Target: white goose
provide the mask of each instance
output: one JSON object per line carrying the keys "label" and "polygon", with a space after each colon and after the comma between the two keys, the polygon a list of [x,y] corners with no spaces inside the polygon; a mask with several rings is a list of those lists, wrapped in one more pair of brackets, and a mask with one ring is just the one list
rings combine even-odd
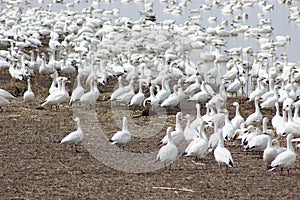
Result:
{"label": "white goose", "polygon": [[80,77],[82,75],[78,74],[77,77],[77,84],[76,88],[72,91],[71,97],[69,103],[71,106],[75,101],[79,101],[81,97],[84,93],[84,89],[81,84]]}
{"label": "white goose", "polygon": [[282,176],[283,168],[287,168],[288,173],[289,175],[289,167],[290,167],[295,163],[296,159],[296,154],[295,152],[291,141],[294,137],[294,135],[292,134],[288,134],[286,141],[287,141],[287,147],[286,151],[283,152],[278,155],[271,163],[271,164],[268,169],[271,171],[277,168],[280,168],[281,170],[281,174]]}
{"label": "white goose", "polygon": [[178,85],[174,85],[173,88],[173,92],[174,93],[170,94],[170,96],[163,101],[160,106],[163,107],[175,107],[179,105],[180,101],[179,97],[177,93]]}
{"label": "white goose", "polygon": [[231,120],[232,125],[235,127],[235,130],[239,129],[241,125],[241,124],[245,122],[244,118],[241,115],[239,109],[239,103],[237,102],[233,102],[233,104],[232,105],[236,107],[236,110],[235,115]]}
{"label": "white goose", "polygon": [[[264,134],[259,134],[252,138],[250,141],[248,139],[248,143],[245,148],[247,150],[251,150],[262,151],[267,147],[268,141],[268,135]],[[263,120],[263,133],[266,133],[267,131],[267,125],[268,121],[269,121],[267,117],[264,117]]]}
{"label": "white goose", "polygon": [[117,131],[112,137],[109,141],[111,144],[117,144],[115,143],[123,144],[128,143],[131,139],[131,134],[128,129],[128,122],[126,117],[124,115],[123,120],[122,129],[121,131]]}
{"label": "white goose", "polygon": [[188,95],[192,95],[198,92],[199,92],[201,83],[200,82],[200,77],[197,77],[196,80],[196,82],[188,86],[184,91],[185,94]]}
{"label": "white goose", "polygon": [[57,80],[59,85],[61,85],[60,90],[52,93],[52,94],[49,95],[41,105],[43,107],[47,105],[55,105],[58,110],[60,104],[64,102],[68,99],[69,95],[66,91],[65,86],[65,85],[68,80],[67,78],[63,77],[58,77]]}
{"label": "white goose", "polygon": [[217,121],[213,122],[214,131],[212,135],[209,138],[208,144],[209,148],[208,151],[209,149],[209,153],[210,152],[214,151],[217,146],[218,146],[219,140],[219,135],[222,135],[222,130],[223,129],[219,128],[219,125]]}
{"label": "white goose", "polygon": [[[202,104],[205,104],[210,98],[211,97],[205,86],[201,88],[203,88],[203,90],[200,90],[202,91],[196,93],[187,100],[189,101],[195,101]],[[204,85],[207,83],[204,81],[203,80],[202,85]]]}
{"label": "white goose", "polygon": [[271,121],[272,127],[276,130],[278,125],[283,121],[283,117],[281,115],[280,117],[279,104],[277,101],[275,104],[276,112],[274,116],[272,117]]}
{"label": "white goose", "polygon": [[139,88],[138,93],[135,94],[131,99],[129,103],[130,106],[138,106],[142,105],[143,101],[144,103],[145,96],[142,90],[142,82],[140,79],[139,84]]}
{"label": "white goose", "polygon": [[49,94],[51,94],[55,92],[55,91],[59,91],[60,89],[59,87],[62,85],[59,85],[57,81],[58,75],[57,71],[53,71],[55,72],[51,74],[50,77],[52,78],[52,82],[50,87],[49,90]]}
{"label": "white goose", "polygon": [[227,141],[228,141],[234,138],[235,131],[236,129],[234,125],[233,125],[229,119],[229,113],[227,109],[223,109],[223,111],[222,111],[225,115],[225,123],[223,127],[222,128],[222,132],[223,138]]}
{"label": "white goose", "polygon": [[162,87],[160,91],[156,94],[157,101],[160,103],[161,103],[170,96],[171,92],[169,86],[169,79],[165,78],[162,81]]}
{"label": "white goose", "polygon": [[173,136],[172,138],[171,133],[173,131],[172,127],[168,127],[167,130],[167,135],[166,133],[167,139],[167,144],[163,146],[160,148],[156,158],[156,162],[160,162],[164,164],[166,168],[167,163],[168,164],[169,164],[175,160],[178,154],[178,150],[173,140]]}
{"label": "white goose", "polygon": [[203,121],[200,125],[199,137],[194,138],[189,144],[182,155],[185,156],[189,156],[194,155],[199,158],[201,158],[205,156],[208,152],[208,140],[204,131],[204,123]]}
{"label": "white goose", "polygon": [[[176,123],[175,130],[171,132],[171,136],[173,140],[174,144],[176,144],[176,145],[180,143],[184,138],[183,130],[181,124],[182,112],[178,112],[176,115]],[[159,146],[161,146],[167,144],[168,140],[168,136],[166,134],[163,139],[160,141]]]}
{"label": "white goose", "polygon": [[23,100],[26,102],[30,102],[35,100],[35,95],[31,88],[31,84],[30,79],[29,77],[27,80],[28,87],[27,85],[27,90],[24,92],[23,96]]}
{"label": "white goose", "polygon": [[202,122],[203,120],[201,114],[201,107],[199,103],[197,103],[196,106],[196,118],[192,121],[190,125],[191,127],[195,127],[199,126]]}
{"label": "white goose", "polygon": [[[123,87],[122,80],[122,76],[119,76],[118,79],[118,88],[112,92],[110,99],[110,100],[114,100],[119,96],[124,93],[126,92],[128,92],[123,90],[127,90]],[[130,88],[128,88],[128,91],[129,91]]]}
{"label": "white goose", "polygon": [[268,141],[267,146],[264,150],[263,155],[263,161],[269,166],[271,163],[275,158],[278,154],[278,151],[276,147],[274,146],[273,146],[272,142],[274,135],[274,131],[270,129],[271,130],[268,130],[265,134],[269,135],[268,136]]}
{"label": "white goose", "polygon": [[261,108],[264,108],[271,109],[275,107],[275,103],[278,102],[278,86],[276,85],[275,84],[274,89],[272,95],[273,96],[270,96],[267,98],[260,104]]}
{"label": "white goose", "polygon": [[299,137],[300,135],[300,123],[294,122],[292,116],[292,112],[291,107],[287,107],[289,108],[285,108],[283,109],[287,110],[288,114],[288,120],[284,125],[284,131],[283,135],[293,134],[295,136]]}
{"label": "white goose", "polygon": [[197,131],[195,127],[192,127],[190,126],[191,122],[191,118],[189,114],[186,114],[185,119],[186,117],[186,124],[183,134],[184,132],[184,137],[187,142],[191,142],[193,139],[197,137]]}
{"label": "white goose", "polygon": [[230,167],[233,167],[234,162],[233,161],[231,153],[224,145],[224,140],[221,132],[218,139],[219,139],[218,144],[214,151],[214,155],[215,159],[218,163],[220,166],[220,164],[224,164]]}
{"label": "white goose", "polygon": [[[60,143],[62,144],[65,143],[69,144],[71,143],[75,143],[75,145],[79,142],[81,142],[82,141],[84,136],[83,133],[82,128],[81,130],[80,119],[81,118],[77,117],[73,120],[76,122],[77,126],[77,130],[72,132],[63,138]],[[76,151],[77,153],[77,148]]]}
{"label": "white goose", "polygon": [[263,117],[262,116],[261,111],[260,113],[259,102],[258,104],[259,97],[255,97],[255,112],[251,114],[246,118],[245,125],[247,126],[251,124],[261,124],[261,121]]}
{"label": "white goose", "polygon": [[228,86],[226,90],[226,92],[232,94],[232,97],[234,93],[237,97],[239,91],[242,89],[242,84],[238,73],[237,72],[236,77],[233,82],[231,82]]}
{"label": "white goose", "polygon": [[[117,101],[121,103],[125,103],[123,104],[127,105],[131,102],[130,101],[135,94],[134,89],[134,84],[133,86],[134,81],[132,80],[131,80],[128,86],[129,88],[130,89],[126,92],[120,95],[116,98],[116,102]],[[125,90],[125,87],[124,88]]]}
{"label": "white goose", "polygon": [[150,89],[150,96],[145,99],[143,103],[143,106],[146,107],[146,102],[149,102],[150,101],[151,106],[156,107],[158,107],[159,106],[158,101],[155,94],[154,93],[154,87],[155,86],[151,85],[149,91]]}
{"label": "white goose", "polygon": [[9,92],[3,89],[0,89],[0,97],[2,97],[6,99],[14,99],[17,97],[14,96]]}
{"label": "white goose", "polygon": [[82,102],[92,105],[90,104],[96,103],[96,102],[100,95],[100,93],[97,86],[97,82],[96,79],[91,79],[90,82],[90,91],[87,92],[82,95],[79,100],[81,102]]}
{"label": "white goose", "polygon": [[293,121],[297,123],[300,123],[299,111],[300,105],[300,101],[296,101],[298,102],[293,103],[293,105],[295,108],[293,117]]}
{"label": "white goose", "polygon": [[263,95],[266,91],[267,93],[267,89],[264,86],[262,82],[262,80],[265,78],[259,77],[257,78],[257,82],[255,90],[250,93],[249,97],[249,101],[253,101],[255,98],[255,97]]}

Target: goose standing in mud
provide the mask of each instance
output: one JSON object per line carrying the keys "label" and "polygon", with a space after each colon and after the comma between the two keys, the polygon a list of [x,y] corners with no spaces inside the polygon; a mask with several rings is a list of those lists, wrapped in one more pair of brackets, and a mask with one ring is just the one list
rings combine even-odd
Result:
{"label": "goose standing in mud", "polygon": [[83,139],[83,132],[81,128],[80,122],[80,118],[78,117],[77,117],[73,120],[75,121],[77,126],[77,130],[72,132],[66,136],[61,140],[60,144],[64,144],[64,143],[68,144],[75,143],[76,153],[78,152],[76,145],[78,143],[82,141]]}
{"label": "goose standing in mud", "polygon": [[23,97],[24,102],[31,102],[35,100],[35,95],[31,88],[31,84],[30,79],[29,77],[27,80],[27,90],[24,92]]}
{"label": "goose standing in mud", "polygon": [[214,156],[216,161],[218,162],[219,166],[222,164],[224,164],[229,167],[233,167],[233,161],[231,153],[224,145],[224,139],[221,131],[219,134],[219,139],[218,144],[214,151]]}
{"label": "goose standing in mud", "polygon": [[163,146],[160,148],[156,158],[156,162],[160,162],[164,164],[164,165],[166,168],[168,163],[169,164],[175,160],[178,154],[178,150],[171,135],[171,133],[173,130],[173,128],[172,127],[168,127],[167,130],[167,144]]}
{"label": "goose standing in mud", "polygon": [[292,145],[292,144],[291,140],[295,137],[294,136],[293,134],[288,134],[287,139],[287,147],[286,151],[283,152],[278,155],[271,163],[268,169],[269,171],[273,171],[274,169],[279,168],[281,169],[281,176],[283,172],[284,167],[285,168],[287,168],[288,174],[289,176],[289,168],[295,163],[296,159],[296,154]]}
{"label": "goose standing in mud", "polygon": [[122,129],[121,131],[117,131],[112,137],[109,141],[111,144],[115,144],[119,143],[120,144],[124,144],[128,143],[131,139],[131,134],[128,129],[128,122],[126,117],[124,115],[123,120]]}
{"label": "goose standing in mud", "polygon": [[[184,136],[183,129],[181,124],[182,112],[178,112],[176,115],[176,123],[175,130],[171,132],[171,136],[175,145],[176,145],[181,142],[184,138]],[[167,144],[168,140],[168,136],[167,133],[161,141],[160,140],[159,146],[163,146],[163,145]]]}

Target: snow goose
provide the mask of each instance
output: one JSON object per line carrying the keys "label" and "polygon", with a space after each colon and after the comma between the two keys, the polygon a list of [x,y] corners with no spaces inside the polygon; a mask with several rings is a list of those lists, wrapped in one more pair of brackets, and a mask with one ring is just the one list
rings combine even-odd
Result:
{"label": "snow goose", "polygon": [[171,137],[171,132],[173,131],[172,127],[168,127],[167,130],[167,144],[163,146],[160,148],[156,158],[156,162],[160,162],[164,164],[165,166],[166,167],[168,163],[169,164],[175,160],[178,154],[178,150],[175,144],[172,135]]}
{"label": "snow goose", "polygon": [[274,131],[270,129],[264,133],[268,135],[268,142],[267,146],[264,151],[263,154],[263,160],[269,167],[271,163],[275,158],[278,154],[277,148],[274,146],[273,146],[272,142],[274,135]]}
{"label": "snow goose", "polygon": [[292,116],[292,111],[291,107],[287,107],[289,108],[285,108],[283,109],[287,110],[288,116],[288,120],[284,125],[284,131],[283,135],[293,134],[295,136],[299,137],[300,135],[300,123],[294,122]]}
{"label": "snow goose", "polygon": [[134,80],[130,80],[129,84],[128,85],[123,87],[122,81],[122,77],[120,75],[118,78],[118,82],[119,86],[111,95],[110,100],[115,100],[120,96],[127,92],[129,92],[131,87],[133,86],[134,82]]}
{"label": "snow goose", "polygon": [[[272,144],[276,149],[278,153],[279,154],[285,151],[286,151],[286,147],[281,147],[280,144],[279,140],[275,138],[272,140]],[[292,141],[293,143],[293,138]]]}
{"label": "snow goose", "polygon": [[150,92],[150,96],[145,99],[143,103],[143,106],[146,107],[146,102],[150,102],[150,105],[154,107],[155,107],[159,106],[158,101],[155,94],[154,93],[154,85],[151,85],[149,90]]}
{"label": "snow goose", "polygon": [[187,87],[184,91],[185,94],[188,95],[192,95],[198,92],[199,92],[201,83],[200,82],[200,77],[197,77],[195,83],[192,84]]}
{"label": "snow goose", "polygon": [[72,91],[71,97],[69,103],[71,105],[76,101],[80,100],[81,97],[84,93],[84,88],[82,87],[80,79],[81,75],[79,73],[77,76],[77,84],[76,88]]}
{"label": "snow goose", "polygon": [[67,91],[66,93],[65,85],[68,80],[67,78],[63,77],[58,77],[57,79],[59,85],[61,85],[60,90],[52,93],[52,94],[49,95],[41,105],[41,107],[43,107],[50,104],[52,109],[52,105],[55,105],[58,110],[60,104],[64,102],[68,99],[69,95]]}
{"label": "snow goose", "polygon": [[274,79],[273,77],[269,77],[269,91],[264,93],[260,96],[260,100],[263,102],[267,100],[269,98],[274,96],[274,88],[275,86]]}
{"label": "snow goose", "polygon": [[206,107],[205,105],[206,109],[206,113],[202,116],[203,121],[204,121],[209,124],[210,124],[212,117],[213,114],[211,114],[211,111],[214,111],[212,107],[209,103],[206,103]]}
{"label": "snow goose", "polygon": [[57,91],[60,91],[60,88],[58,87],[62,86],[58,84],[57,80],[58,76],[58,72],[56,71],[49,76],[52,78],[52,82],[49,89],[49,94],[51,94]]}
{"label": "snow goose", "polygon": [[179,97],[177,93],[178,85],[174,85],[173,88],[173,92],[174,93],[170,94],[170,96],[163,101],[160,106],[163,107],[174,107],[179,106],[180,101]]}
{"label": "snow goose", "polygon": [[216,105],[220,107],[221,109],[224,105],[225,106],[227,99],[227,94],[225,88],[225,81],[222,81],[220,85],[219,92],[219,93],[213,96],[212,97],[209,101],[210,104],[212,105]]}
{"label": "snow goose", "polygon": [[186,117],[186,125],[184,129],[184,137],[187,142],[191,142],[193,139],[197,137],[197,131],[195,127],[192,127],[190,126],[191,122],[191,118],[189,114],[186,114],[185,119]]}
{"label": "snow goose", "polygon": [[214,151],[214,157],[216,161],[217,161],[219,165],[222,164],[224,164],[230,167],[233,167],[233,160],[231,154],[231,153],[224,145],[224,140],[221,132],[218,136],[218,144]]}
{"label": "snow goose", "polygon": [[[288,91],[287,90],[287,95],[285,99],[284,99],[282,103],[283,107],[284,108],[290,106],[292,106],[294,102],[294,100],[290,95]],[[291,88],[293,88],[292,86]]]}
{"label": "snow goose", "polygon": [[246,135],[242,138],[241,143],[243,146],[245,150],[247,146],[252,139],[257,136],[261,134],[262,134],[262,129],[261,131],[260,127],[256,127],[256,129],[253,125],[249,125],[247,128],[248,130],[247,134],[244,134]]}
{"label": "snow goose", "polygon": [[[176,145],[180,143],[184,138],[184,136],[182,126],[181,124],[182,112],[177,112],[176,117],[176,121],[175,130],[171,132],[171,136],[173,140],[174,144],[176,144]],[[165,135],[163,139],[160,141],[159,146],[165,145],[168,141],[168,135]]]}
{"label": "snow goose", "polygon": [[185,156],[189,156],[194,155],[199,158],[201,158],[205,156],[207,154],[208,150],[208,140],[204,131],[204,123],[206,122],[202,122],[200,125],[199,137],[195,137],[189,144],[182,155]]}
{"label": "snow goose", "polygon": [[279,86],[275,85],[273,91],[272,96],[267,96],[269,97],[265,99],[260,105],[261,108],[271,109],[275,107],[275,103],[278,102],[278,87]]}
{"label": "snow goose", "polygon": [[[255,136],[250,140],[248,140],[248,144],[246,145],[245,150],[249,150],[262,151],[267,147],[268,141],[268,135],[264,134],[259,134]],[[269,121],[267,117],[264,117],[263,120],[263,131],[261,132],[266,133],[267,131],[267,125],[268,121]]]}
{"label": "snow goose", "polygon": [[218,121],[214,121],[216,122],[213,122],[214,131],[212,135],[209,138],[208,145],[209,149],[208,150],[209,152],[213,152],[217,146],[219,141],[219,138],[218,140],[220,133],[222,136],[222,130],[223,129],[219,128],[219,124]]}
{"label": "snow goose", "polygon": [[246,118],[245,125],[247,126],[251,124],[261,124],[262,119],[262,115],[260,109],[258,99],[259,101],[259,97],[255,97],[255,102],[254,100],[255,106],[255,112],[251,114]]}
{"label": "snow goose", "polygon": [[55,71],[53,67],[49,66],[46,62],[46,57],[45,53],[41,53],[42,57],[41,64],[39,68],[39,74],[42,75],[48,75],[54,72]]}
{"label": "snow goose", "polygon": [[132,79],[131,81],[128,86],[129,86],[129,91],[126,92],[117,97],[116,100],[117,101],[126,105],[127,105],[131,102],[130,101],[135,94],[134,89],[134,84],[133,86],[134,81]]}
{"label": "snow goose", "polygon": [[192,121],[190,126],[192,127],[196,127],[200,125],[203,120],[201,114],[201,107],[199,103],[197,103],[196,106],[196,118]]}
{"label": "snow goose", "polygon": [[299,123],[300,123],[299,112],[300,102],[298,101],[294,103],[293,104],[294,108],[295,107],[293,118],[293,121]]}
{"label": "snow goose", "polygon": [[276,112],[274,116],[272,117],[271,121],[272,127],[276,130],[277,127],[282,120],[283,122],[283,118],[281,115],[280,117],[279,104],[277,101],[275,104]]}
{"label": "snow goose", "polygon": [[265,78],[261,77],[258,77],[257,80],[257,82],[255,90],[251,92],[248,99],[250,101],[252,101],[256,98],[254,97],[260,96],[267,92],[267,90],[263,84],[262,81]]}
{"label": "snow goose", "polygon": [[223,138],[227,141],[228,141],[234,138],[235,131],[236,129],[234,125],[233,125],[229,119],[229,113],[227,109],[223,109],[222,111],[225,115],[225,123],[223,127],[222,128],[222,132]]}
{"label": "snow goose", "polygon": [[135,106],[133,107],[140,106],[141,106],[145,98],[145,96],[142,90],[142,80],[139,80],[139,88],[138,93],[135,94],[131,99],[129,103],[129,106]]}
{"label": "snow goose", "polygon": [[288,134],[286,141],[287,143],[287,150],[277,155],[276,157],[271,163],[268,169],[270,171],[274,170],[276,168],[280,168],[281,170],[281,174],[282,176],[283,168],[287,168],[288,174],[289,176],[289,167],[291,167],[294,163],[296,160],[296,154],[295,152],[291,141],[294,137],[294,135],[292,134]]}
{"label": "snow goose", "polygon": [[[195,101],[201,104],[205,104],[210,98],[211,97],[207,90],[205,86],[204,85],[203,90],[200,90],[202,91],[196,93],[187,100],[189,101]],[[203,85],[207,83],[204,80],[202,83]]]}
{"label": "snow goose", "polygon": [[79,102],[83,102],[89,104],[90,106],[95,103],[96,103],[96,102],[100,95],[100,93],[97,86],[97,80],[95,79],[91,79],[89,85],[90,83],[90,90],[82,95],[79,100]]}
{"label": "snow goose", "polygon": [[30,102],[35,100],[35,95],[31,88],[31,84],[30,79],[29,77],[27,80],[27,89],[24,93],[23,96],[23,100],[26,102]]}
{"label": "snow goose", "polygon": [[158,102],[161,103],[170,96],[171,92],[169,86],[169,82],[170,80],[166,78],[163,78],[162,83],[162,87],[160,91],[156,94],[156,97]]}
{"label": "snow goose", "polygon": [[239,73],[236,73],[236,77],[233,82],[230,83],[226,89],[226,92],[231,94],[233,96],[234,93],[236,97],[237,96],[239,91],[242,89],[242,85],[239,75]]}
{"label": "snow goose", "polygon": [[121,144],[125,144],[129,142],[131,139],[131,134],[128,129],[128,122],[126,117],[124,115],[123,120],[122,129],[121,131],[117,131],[112,137],[109,141],[111,144],[115,144],[117,143]]}
{"label": "snow goose", "polygon": [[[81,128],[80,122],[80,118],[78,117],[77,117],[73,120],[76,122],[77,126],[77,130],[72,132],[66,136],[61,140],[60,144],[67,143],[67,144],[74,143],[75,143],[75,148],[77,143],[82,141],[84,134],[83,136],[83,132]],[[76,152],[78,152],[77,150],[76,148]]]}
{"label": "snow goose", "polygon": [[9,92],[3,89],[0,89],[0,97],[2,97],[6,99],[14,99],[17,97],[14,96]]}
{"label": "snow goose", "polygon": [[241,125],[241,124],[245,122],[244,118],[241,115],[239,109],[239,103],[237,102],[233,102],[233,104],[232,105],[236,107],[236,110],[235,115],[231,120],[232,125],[235,127],[235,130],[239,129]]}

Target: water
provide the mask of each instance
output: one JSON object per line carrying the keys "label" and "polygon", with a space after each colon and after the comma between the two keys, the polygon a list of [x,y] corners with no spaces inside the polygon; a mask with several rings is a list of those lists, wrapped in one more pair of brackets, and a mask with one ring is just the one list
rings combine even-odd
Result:
{"label": "water", "polygon": [[[220,24],[223,19],[227,20],[230,24],[237,15],[241,15],[246,12],[249,16],[248,20],[243,20],[242,23],[246,25],[255,26],[259,23],[258,14],[261,10],[260,6],[256,3],[251,7],[236,11],[231,14],[225,14],[221,12],[219,7],[215,6],[209,1],[192,0],[182,9],[182,13],[177,15],[164,12],[164,9],[174,6],[169,0],[168,3],[162,3],[157,0],[147,1],[148,2],[154,2],[153,11],[158,22],[167,19],[171,19],[176,21],[176,24],[182,24],[189,20],[189,16],[201,16],[201,18],[195,21],[205,28],[211,26],[213,27]],[[130,18],[133,20],[137,20],[141,17],[139,13],[144,11],[144,3],[139,1],[127,3],[122,3],[121,1],[113,0],[110,3],[106,1],[96,1],[86,0],[82,1],[65,0],[64,3],[55,3],[51,0],[44,0],[42,4],[35,0],[25,4],[24,1],[20,0],[21,3],[15,5],[26,9],[28,8],[39,7],[46,10],[50,10],[54,12],[58,12],[63,9],[66,9],[67,4],[69,9],[80,13],[85,9],[91,6],[101,9],[110,10],[117,8],[120,10],[119,16],[125,16]],[[277,35],[291,35],[291,42],[285,48],[279,49],[278,54],[286,52],[290,62],[298,62],[299,58],[297,50],[300,45],[300,26],[288,20],[289,12],[289,7],[294,6],[298,6],[300,5],[299,1],[294,1],[292,5],[290,6],[285,5],[273,0],[267,2],[274,5],[274,10],[263,13],[266,18],[272,21],[273,32],[270,38],[273,38]],[[226,48],[253,46],[256,52],[258,50],[257,39],[245,39],[241,33],[238,37],[226,38],[228,42]],[[200,13],[195,14],[191,14],[189,10],[199,8],[199,6],[204,4],[211,6],[211,10],[205,10]],[[216,23],[209,23],[207,19],[212,16],[218,17]],[[0,7],[6,7],[3,3]],[[73,2],[74,6],[70,6]]]}

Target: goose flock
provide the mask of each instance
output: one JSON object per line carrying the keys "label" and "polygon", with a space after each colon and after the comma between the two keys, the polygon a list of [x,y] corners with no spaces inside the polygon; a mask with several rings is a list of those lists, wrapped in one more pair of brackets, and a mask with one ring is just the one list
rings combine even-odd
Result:
{"label": "goose flock", "polygon": [[[120,3],[143,3],[144,10],[139,11],[139,19],[132,19],[121,15],[118,7],[111,10],[101,9],[101,0],[91,1],[90,5],[79,12],[73,9],[79,1],[67,2],[60,11],[55,12],[50,9],[52,4],[48,4],[48,9],[37,7],[23,9],[17,5],[31,2],[19,0],[9,1],[1,0],[0,12],[0,70],[10,75],[12,80],[24,83],[27,88],[23,95],[23,103],[38,102],[30,81],[34,78],[38,77],[38,82],[51,77],[52,82],[43,101],[39,106],[51,110],[54,105],[58,113],[61,105],[72,107],[76,104],[86,104],[93,107],[101,95],[99,88],[108,85],[111,80],[116,80],[117,86],[106,101],[116,102],[134,112],[142,110],[146,107],[154,110],[158,108],[176,109],[176,128],[168,127],[165,137],[161,138],[156,161],[166,165],[172,163],[179,155],[178,144],[185,140],[189,143],[182,155],[203,158],[212,151],[217,164],[234,168],[234,158],[225,143],[239,139],[245,151],[259,151],[270,171],[276,168],[289,170],[297,158],[291,141],[296,142],[300,135],[299,105],[300,87],[300,64],[290,61],[286,50],[294,39],[289,35],[275,35],[271,14],[277,7],[282,6],[290,13],[285,20],[291,23],[300,24],[300,13],[296,3],[292,1],[283,1],[233,0],[222,2],[217,0],[200,2],[198,6],[189,10],[189,18],[182,25],[171,19],[159,20],[155,12],[155,4],[163,5],[163,13],[180,16],[192,2],[187,0],[167,1],[125,0]],[[119,143],[125,146],[135,138],[130,135],[135,130],[128,130],[127,121],[130,116],[123,116],[123,128],[114,134],[110,140],[111,144]],[[78,143],[85,137],[80,126],[80,119],[76,116],[77,130],[62,139],[61,143]],[[228,98],[243,99],[254,104],[255,111],[247,116],[241,116],[240,111],[244,106],[236,101],[232,105],[228,105]],[[0,107],[5,115],[5,106],[19,99],[8,91],[0,88]],[[194,120],[191,114],[180,111],[184,102],[189,102],[196,106],[197,115]],[[253,45],[226,47],[230,41],[241,37],[247,40],[251,40]],[[200,23],[203,15],[216,7],[221,13],[222,19],[212,15],[208,18],[205,26]],[[248,13],[253,8],[258,9],[257,24],[253,25],[248,21]],[[262,114],[261,109],[277,111],[271,119]],[[235,107],[235,115],[230,120],[228,106]],[[73,90],[67,91],[66,85],[70,82],[76,82]],[[286,148],[280,147],[279,138],[286,138]],[[187,123],[181,123],[184,115]],[[198,55],[197,59],[191,59],[194,54]],[[213,133],[208,137],[208,129]],[[209,66],[209,70],[204,70],[205,66]]]}

